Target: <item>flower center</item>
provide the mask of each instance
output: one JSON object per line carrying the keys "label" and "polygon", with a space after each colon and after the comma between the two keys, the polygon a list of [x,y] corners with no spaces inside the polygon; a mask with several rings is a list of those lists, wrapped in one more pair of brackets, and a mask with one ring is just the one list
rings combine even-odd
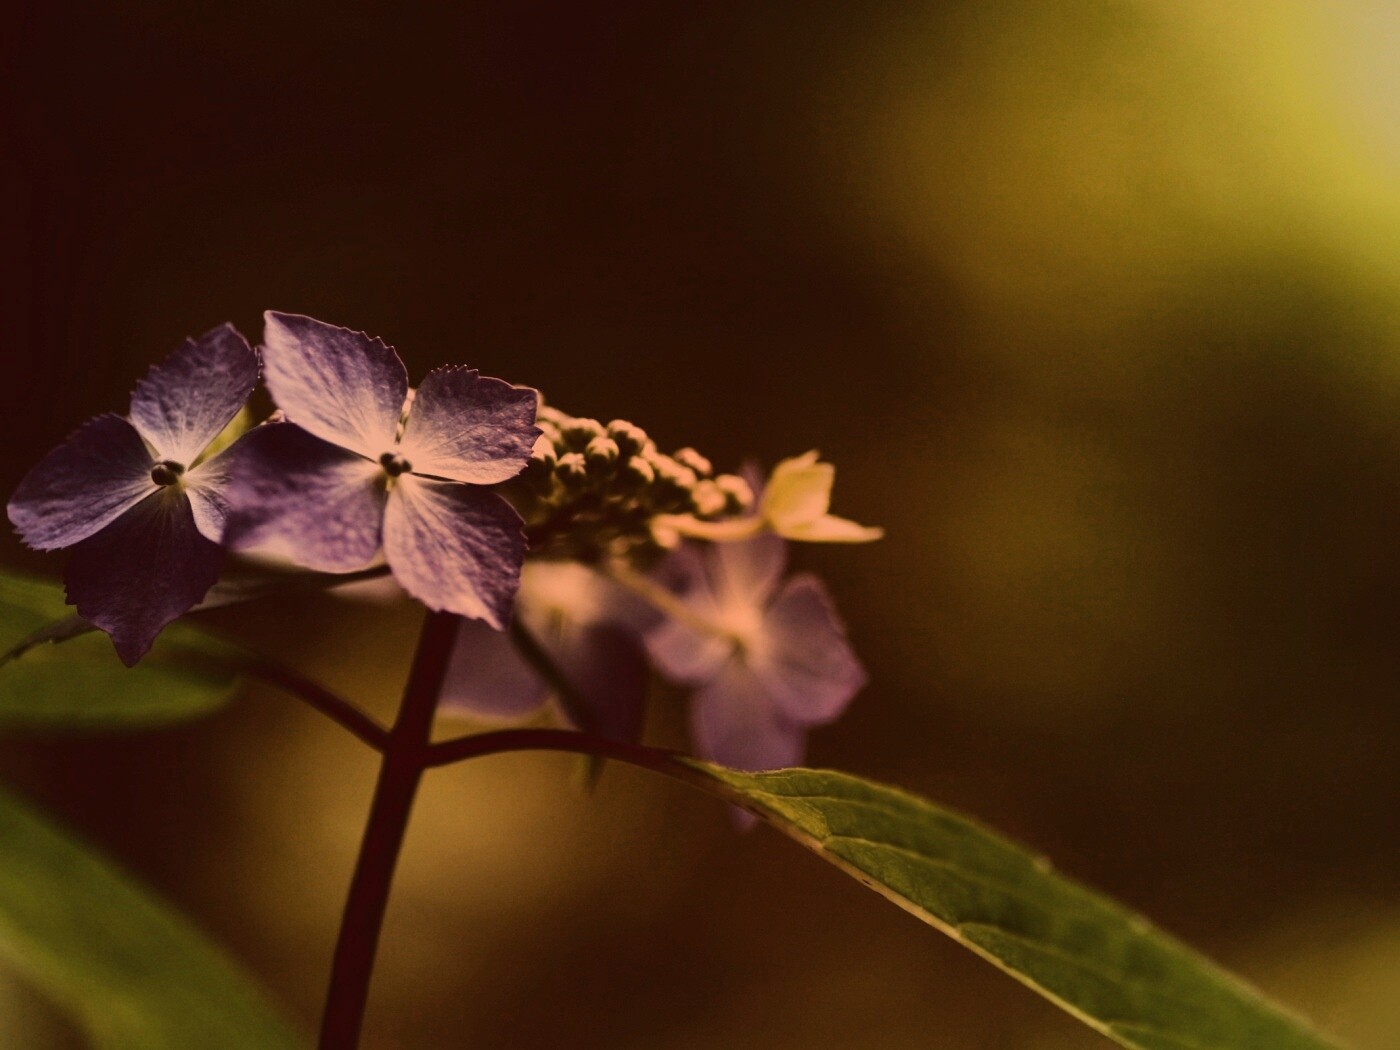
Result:
{"label": "flower center", "polygon": [[150,475],[153,482],[160,486],[164,487],[173,485],[179,481],[185,470],[184,465],[174,461],[164,460],[155,464],[151,469]]}
{"label": "flower center", "polygon": [[728,605],[720,610],[715,625],[718,631],[734,641],[741,649],[751,650],[761,645],[764,635],[764,618],[761,610],[751,604],[736,602]]}
{"label": "flower center", "polygon": [[386,473],[392,478],[411,471],[412,467],[408,460],[400,454],[391,451],[382,454],[379,461]]}

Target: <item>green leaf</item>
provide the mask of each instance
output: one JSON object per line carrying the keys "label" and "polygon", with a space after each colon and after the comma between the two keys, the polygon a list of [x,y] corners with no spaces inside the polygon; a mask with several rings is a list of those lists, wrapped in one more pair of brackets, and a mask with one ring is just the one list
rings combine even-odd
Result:
{"label": "green leaf", "polygon": [[249,978],[185,920],[106,861],[9,794],[0,791],[0,959],[73,1014],[98,1050],[288,1050],[303,1044],[271,1010]]}
{"label": "green leaf", "polygon": [[135,668],[127,669],[116,656],[106,636],[93,631],[73,616],[57,586],[10,573],[0,573],[0,650],[10,650],[0,661],[0,728],[59,728],[90,729],[144,726],[190,719],[213,711],[230,699],[236,683],[236,650],[180,623],[166,629],[154,650]]}
{"label": "green leaf", "polygon": [[683,758],[681,763],[716,784],[721,795],[749,809],[842,870],[981,955],[1095,1029],[1124,1046],[1149,1050],[1318,1050],[1336,1046],[1236,978],[1118,904],[1057,873],[1044,860],[969,819],[904,792],[839,773],[798,769],[749,774]]}

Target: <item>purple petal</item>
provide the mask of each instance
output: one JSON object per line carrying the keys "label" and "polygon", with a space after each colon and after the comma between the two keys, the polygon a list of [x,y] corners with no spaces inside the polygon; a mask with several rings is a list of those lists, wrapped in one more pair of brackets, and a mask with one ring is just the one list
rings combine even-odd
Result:
{"label": "purple petal", "polygon": [[[649,674],[639,631],[655,623],[658,615],[629,591],[594,570],[575,562],[533,562],[524,566],[515,614],[571,684],[579,704],[559,697],[565,716],[579,729],[623,739],[637,740],[642,728]],[[464,621],[452,658],[443,703],[494,717],[517,718],[535,711],[548,697],[551,688],[518,652],[510,637],[479,621]]]}
{"label": "purple petal", "polygon": [[643,729],[649,680],[649,667],[641,640],[634,632],[610,623],[583,625],[557,620],[554,631],[537,632],[537,637],[560,671],[571,684],[574,697],[559,695],[557,700],[569,722],[582,731],[632,742],[639,740]]}
{"label": "purple petal", "polygon": [[763,643],[752,648],[747,657],[752,670],[761,679],[781,713],[789,720],[804,725],[828,722],[837,717],[866,682],[866,674],[847,641],[845,629],[823,585],[816,577],[805,574],[790,578],[765,615]]}
{"label": "purple petal", "polygon": [[754,771],[790,767],[801,762],[805,741],[805,729],[786,720],[775,708],[765,686],[739,661],[735,659],[712,682],[697,690],[692,698],[691,719],[695,747],[700,756],[737,769]]}
{"label": "purple petal", "polygon": [[716,597],[721,605],[744,604],[760,607],[766,604],[773,593],[782,574],[786,560],[786,543],[773,533],[763,533],[745,540],[712,544],[708,552],[708,567]]}
{"label": "purple petal", "polygon": [[501,630],[508,624],[518,585],[525,547],[521,518],[505,500],[489,491],[467,485],[432,481],[409,474],[399,476],[390,495],[384,519],[384,548],[392,573],[405,590],[431,608],[483,620]]}
{"label": "purple petal", "polygon": [[[735,647],[734,640],[711,631],[701,630],[678,618],[666,618],[648,631],[645,639],[647,650],[660,671],[673,681],[689,684],[698,684],[710,680],[724,667]],[[657,581],[676,593],[698,621],[719,623],[719,611],[700,552],[693,546],[686,546],[669,556],[654,574]]]}
{"label": "purple petal", "polygon": [[677,620],[667,618],[645,636],[646,648],[660,672],[672,681],[687,684],[698,684],[708,681],[718,673],[734,651],[735,642],[716,634],[699,631]]}
{"label": "purple petal", "polygon": [[494,718],[519,719],[537,710],[548,699],[549,687],[518,653],[509,634],[496,630],[481,620],[460,620],[458,635],[450,661],[440,698],[441,705],[448,709],[454,708]]}
{"label": "purple petal", "polygon": [[292,423],[270,423],[254,428],[218,459],[231,477],[224,491],[232,507],[224,533],[224,544],[234,550],[260,549],[287,557],[316,571],[346,572],[364,568],[374,559],[380,547],[386,497],[384,472],[376,463],[316,437]]}
{"label": "purple petal", "polygon": [[131,399],[130,420],[155,451],[157,459],[171,460],[188,468],[246,402],[258,380],[258,358],[242,335],[227,323],[185,343],[161,364],[153,367],[137,385]]}
{"label": "purple petal", "polygon": [[194,522],[189,500],[174,486],[146,498],[100,532],[75,546],[65,573],[68,600],[84,618],[108,633],[122,661],[132,667],[149,649],[157,633],[199,602],[217,579],[224,555],[223,549],[200,534]]}
{"label": "purple petal", "polygon": [[538,395],[533,390],[515,387],[499,379],[481,377],[474,369],[452,366],[432,370],[417,389],[398,451],[408,460],[414,473],[476,484],[493,484],[512,478],[525,467],[539,431],[534,425]]}
{"label": "purple petal", "polygon": [[298,315],[269,312],[265,313],[264,364],[267,385],[275,401],[290,419],[314,435],[375,460],[393,447],[408,388],[406,369],[394,350],[377,338]]}
{"label": "purple petal", "polygon": [[150,473],[154,462],[140,435],[126,419],[109,413],[87,422],[37,464],[21,482],[8,504],[8,515],[24,542],[40,551],[68,547],[96,533],[157,489]]}
{"label": "purple petal", "polygon": [[228,518],[232,510],[229,489],[233,479],[232,472],[236,463],[236,456],[230,454],[232,447],[186,472],[183,479],[185,490],[190,499],[195,523],[205,537],[215,542],[222,542]]}

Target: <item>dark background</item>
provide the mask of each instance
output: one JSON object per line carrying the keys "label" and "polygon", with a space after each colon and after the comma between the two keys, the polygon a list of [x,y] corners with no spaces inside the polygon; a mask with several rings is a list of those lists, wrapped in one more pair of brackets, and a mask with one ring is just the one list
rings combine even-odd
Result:
{"label": "dark background", "polygon": [[[1395,704],[1400,677],[1400,263],[1400,20],[1383,1],[744,4],[189,4],[33,3],[0,36],[6,83],[3,189],[4,490],[84,417],[123,407],[134,379],[185,337],[230,319],[255,339],[269,306],[369,330],[395,343],[415,374],[450,360],[540,388],[567,411],[633,419],[669,446],[694,444],[724,467],[819,449],[838,465],[837,512],[888,528],[882,544],[796,552],[830,580],[873,681],[842,722],[814,737],[811,760],[898,783],[972,812],[1034,845],[1363,1046],[1394,1046],[1400,1026],[1400,908],[1397,904]],[[409,839],[371,1009],[369,1047],[1093,1047],[1103,1042],[933,932],[767,831],[737,837],[719,806],[620,768],[589,798],[564,757],[499,758],[433,774]],[[295,1016],[312,1025],[373,772],[371,759],[282,696],[256,690],[224,714],[187,728],[101,739],[10,739],[0,750],[0,771],[86,832],[229,944]],[[409,606],[308,599],[224,616],[228,629],[315,672],[382,713],[391,708],[417,623]],[[12,1048],[73,1046],[55,1011],[9,980],[0,983],[0,1036]],[[11,564],[58,573],[11,538],[3,551]],[[662,702],[652,737],[674,742],[678,713]]]}

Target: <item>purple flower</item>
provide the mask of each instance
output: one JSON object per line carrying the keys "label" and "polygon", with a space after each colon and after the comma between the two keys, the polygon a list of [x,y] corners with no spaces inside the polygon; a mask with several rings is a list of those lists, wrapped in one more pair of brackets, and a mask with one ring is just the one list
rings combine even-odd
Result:
{"label": "purple flower", "polygon": [[296,315],[267,312],[263,352],[267,386],[289,422],[265,424],[244,437],[236,462],[235,513],[225,539],[233,549],[266,548],[319,571],[345,572],[367,567],[382,550],[396,581],[428,607],[484,620],[499,629],[507,625],[525,550],[520,517],[504,499],[481,487],[509,479],[525,468],[536,436],[536,393],[458,366],[429,371],[410,403],[406,369],[395,351],[377,338]]}
{"label": "purple flower", "polygon": [[[526,564],[514,613],[570,685],[571,696],[556,697],[566,719],[579,730],[630,741],[641,738],[650,673],[641,633],[659,619],[659,614],[633,594],[591,568],[574,562],[546,561]],[[550,697],[552,688],[517,651],[511,637],[474,622],[463,620],[442,695],[442,708],[513,720],[535,714]]]}
{"label": "purple flower", "polygon": [[258,357],[239,333],[227,324],[185,343],[161,365],[153,367],[133,391],[128,416],[102,415],[84,424],[26,475],[8,504],[9,517],[25,543],[41,551],[73,547],[65,575],[68,600],[84,618],[109,634],[120,657],[130,667],[145,654],[162,628],[197,604],[217,579],[224,555],[219,545],[227,518],[228,455],[217,455],[201,462],[199,457],[245,403],[258,379]]}
{"label": "purple flower", "polygon": [[693,741],[700,755],[739,769],[760,770],[796,765],[802,758],[807,729],[836,719],[865,681],[865,672],[851,650],[842,625],[821,582],[807,573],[780,582],[785,562],[785,543],[770,533],[746,540],[708,545],[704,552],[691,545],[678,550],[659,571],[682,606],[646,636],[647,647],[655,663],[668,677],[695,686],[691,712]]}

